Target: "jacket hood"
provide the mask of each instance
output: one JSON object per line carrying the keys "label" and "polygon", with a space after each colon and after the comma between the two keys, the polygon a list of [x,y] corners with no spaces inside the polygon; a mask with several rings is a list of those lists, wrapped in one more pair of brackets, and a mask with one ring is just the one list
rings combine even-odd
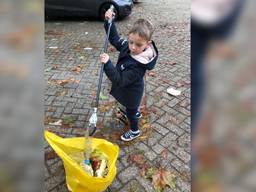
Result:
{"label": "jacket hood", "polygon": [[131,57],[137,61],[144,67],[149,70],[153,69],[156,63],[156,61],[158,57],[158,51],[156,47],[154,42],[152,40],[152,42],[148,48],[146,49],[141,53],[137,55],[131,55]]}

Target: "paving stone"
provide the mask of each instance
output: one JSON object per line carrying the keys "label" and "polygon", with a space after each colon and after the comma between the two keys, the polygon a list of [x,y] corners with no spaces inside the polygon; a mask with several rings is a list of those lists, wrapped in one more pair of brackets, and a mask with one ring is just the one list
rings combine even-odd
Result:
{"label": "paving stone", "polygon": [[161,116],[157,121],[156,119],[156,122],[166,127],[166,125],[168,125],[170,118],[170,114],[169,116],[166,112],[165,114]]}
{"label": "paving stone", "polygon": [[184,148],[191,148],[190,145],[191,147],[191,143],[190,136],[187,134],[183,134],[185,135],[180,136],[178,140],[179,147],[180,146]]}
{"label": "paving stone", "polygon": [[63,182],[65,179],[66,178],[62,175],[60,176],[52,176],[49,178],[45,180],[44,185],[45,183],[45,188],[49,190],[50,191],[54,188],[59,185],[59,183]]}
{"label": "paving stone", "polygon": [[151,135],[153,135],[147,139],[148,140],[144,142],[146,145],[151,146],[155,144],[161,139],[162,135],[155,131],[154,132],[153,131]]}
{"label": "paving stone", "polygon": [[64,110],[64,107],[57,107],[57,108],[53,116],[51,117],[56,118],[61,118],[62,115]]}
{"label": "paving stone", "polygon": [[75,103],[67,103],[66,107],[65,108],[64,113],[72,113],[73,109],[73,108],[75,105]]}
{"label": "paving stone", "polygon": [[63,107],[65,107],[67,103],[68,102],[62,101],[54,101],[52,104],[52,106]]}
{"label": "paving stone", "polygon": [[160,134],[165,135],[170,131],[161,125],[157,123],[154,123],[153,126],[154,129],[160,133]]}
{"label": "paving stone", "polygon": [[82,114],[80,115],[84,114],[85,114],[85,115],[89,113],[89,109],[81,109],[73,108],[72,114]]}
{"label": "paving stone", "polygon": [[121,190],[119,190],[122,186],[121,182],[116,178],[114,180],[109,187],[113,192],[115,192],[116,191],[117,192]]}
{"label": "paving stone", "polygon": [[186,182],[185,182],[178,177],[177,179],[177,183],[176,181],[178,187],[180,188],[182,192],[190,192],[191,190],[191,185],[190,185]]}
{"label": "paving stone", "polygon": [[155,154],[159,154],[166,148],[161,145],[157,143],[157,144],[152,147],[152,149],[157,153]]}
{"label": "paving stone", "polygon": [[138,175],[138,168],[137,168],[134,166],[129,166],[129,167],[123,170],[118,176],[123,184],[130,180]]}
{"label": "paving stone", "polygon": [[44,165],[44,178],[48,178],[50,176],[48,171],[46,167]]}
{"label": "paving stone", "polygon": [[56,187],[57,192],[69,192],[69,190],[67,188],[66,182],[62,183],[64,184],[58,185],[57,189]]}
{"label": "paving stone", "polygon": [[172,100],[168,102],[168,106],[172,108],[173,107],[178,104],[180,100],[176,98],[173,98]]}
{"label": "paving stone", "polygon": [[155,192],[155,189],[154,189],[152,184],[150,180],[148,179],[143,178],[141,177],[137,177],[136,179],[141,185],[142,186],[143,186],[146,192]]}
{"label": "paving stone", "polygon": [[129,192],[133,191],[134,192],[145,192],[145,190],[137,180],[132,180],[128,182],[120,191]]}
{"label": "paving stone", "polygon": [[128,161],[127,160],[129,155],[128,154],[126,155],[121,158],[120,157],[122,164],[123,165],[125,166],[123,167],[128,167],[129,165]]}
{"label": "paving stone", "polygon": [[49,96],[45,102],[43,103],[46,105],[51,105],[53,101],[55,98],[55,96]]}
{"label": "paving stone", "polygon": [[180,136],[183,134],[184,134],[184,130],[181,128],[179,127],[181,126],[177,126],[173,124],[170,125],[170,130],[177,135]]}
{"label": "paving stone", "polygon": [[189,173],[190,167],[189,169],[190,165],[191,164],[186,164],[184,163],[180,160],[176,158],[177,159],[174,159],[171,163],[172,166],[180,173]]}
{"label": "paving stone", "polygon": [[190,154],[183,149],[181,148],[177,148],[177,150],[173,150],[172,153],[173,153],[178,157],[185,163],[188,164],[190,161]]}
{"label": "paving stone", "polygon": [[165,147],[171,146],[169,145],[178,138],[178,136],[172,132],[171,132],[167,134],[160,142],[161,145]]}

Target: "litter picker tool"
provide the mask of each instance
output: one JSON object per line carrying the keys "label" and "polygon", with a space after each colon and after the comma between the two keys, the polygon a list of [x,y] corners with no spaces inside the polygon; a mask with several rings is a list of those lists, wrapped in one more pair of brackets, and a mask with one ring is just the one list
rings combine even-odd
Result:
{"label": "litter picker tool", "polygon": [[[101,88],[103,76],[103,65],[101,65],[99,78],[97,90],[96,99],[96,104],[93,110],[93,112],[89,120],[89,129],[93,129],[92,130],[90,133],[90,135],[92,135],[94,134],[96,130],[97,118],[97,112],[99,104],[99,100]],[[114,17],[113,15],[112,19],[109,19],[108,22],[108,28],[107,33],[105,39],[103,51],[105,53],[107,50],[109,38],[110,31]],[[111,4],[110,8],[114,14],[114,6],[112,5]]]}

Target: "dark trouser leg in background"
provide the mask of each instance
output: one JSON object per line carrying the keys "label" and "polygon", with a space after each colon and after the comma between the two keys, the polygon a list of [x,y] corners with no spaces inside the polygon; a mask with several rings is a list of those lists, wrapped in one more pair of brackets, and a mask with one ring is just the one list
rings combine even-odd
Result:
{"label": "dark trouser leg in background", "polygon": [[191,82],[192,86],[191,93],[191,128],[192,138],[195,134],[197,125],[200,118],[200,114],[203,98],[204,100],[205,84],[205,69],[204,62],[203,62],[208,46],[210,39],[209,41],[210,38],[205,30],[198,27],[192,23],[191,28]]}

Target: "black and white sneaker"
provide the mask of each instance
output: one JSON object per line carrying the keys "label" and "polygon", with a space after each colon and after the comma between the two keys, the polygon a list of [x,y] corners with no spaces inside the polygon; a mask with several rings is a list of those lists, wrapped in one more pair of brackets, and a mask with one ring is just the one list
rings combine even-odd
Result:
{"label": "black and white sneaker", "polygon": [[140,130],[139,130],[135,132],[134,132],[130,130],[128,131],[122,135],[121,136],[121,140],[126,141],[130,141],[140,136],[141,134]]}

